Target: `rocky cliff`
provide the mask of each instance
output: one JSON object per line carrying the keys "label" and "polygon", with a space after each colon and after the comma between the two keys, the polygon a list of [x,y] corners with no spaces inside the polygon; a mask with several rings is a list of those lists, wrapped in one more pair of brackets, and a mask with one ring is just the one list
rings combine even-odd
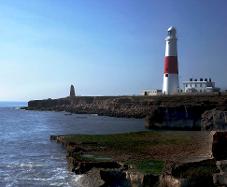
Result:
{"label": "rocky cliff", "polygon": [[200,129],[201,116],[205,111],[210,110],[215,108],[221,110],[227,110],[227,95],[180,95],[178,96],[130,96],[90,97],[78,97],[68,98],[39,100],[29,101],[28,105],[28,109],[33,110],[42,110],[65,111],[73,113],[85,113],[103,115],[118,117],[127,117],[142,118],[146,117],[146,128],[178,128]]}
{"label": "rocky cliff", "polygon": [[54,99],[40,100],[28,101],[28,109],[39,110],[48,110],[61,111],[65,111],[73,113],[84,113],[104,115],[110,116],[121,117],[128,117],[143,118],[149,111],[153,104],[153,99],[146,97],[127,97],[122,96],[120,97],[80,97],[68,98]]}

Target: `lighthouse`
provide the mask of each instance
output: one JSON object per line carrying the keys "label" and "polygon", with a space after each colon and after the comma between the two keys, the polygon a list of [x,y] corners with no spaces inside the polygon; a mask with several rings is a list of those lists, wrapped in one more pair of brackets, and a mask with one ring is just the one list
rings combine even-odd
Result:
{"label": "lighthouse", "polygon": [[162,93],[166,95],[173,95],[178,93],[179,91],[179,87],[178,68],[177,47],[176,29],[175,28],[171,26],[168,30],[168,35],[165,40],[166,42],[165,54],[164,63],[163,85]]}

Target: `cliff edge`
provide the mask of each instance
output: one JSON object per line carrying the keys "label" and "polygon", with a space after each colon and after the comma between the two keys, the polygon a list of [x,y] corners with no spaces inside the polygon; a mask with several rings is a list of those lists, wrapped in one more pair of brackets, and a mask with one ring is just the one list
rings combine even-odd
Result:
{"label": "cliff edge", "polygon": [[181,111],[185,111],[185,107],[196,107],[200,108],[203,113],[205,109],[212,109],[217,107],[227,109],[227,94],[224,95],[189,95],[167,96],[97,96],[99,97],[91,96],[79,96],[71,98],[69,97],[57,99],[34,100],[28,102],[28,109],[33,110],[44,110],[65,111],[75,113],[95,113],[100,115],[104,115],[120,117],[128,117],[143,118],[148,114],[153,111],[154,108],[174,108],[178,107],[182,108]]}

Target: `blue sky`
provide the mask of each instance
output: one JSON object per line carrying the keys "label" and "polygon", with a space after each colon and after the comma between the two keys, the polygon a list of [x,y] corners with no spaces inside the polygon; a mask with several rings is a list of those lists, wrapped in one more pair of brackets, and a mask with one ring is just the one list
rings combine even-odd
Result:
{"label": "blue sky", "polygon": [[0,100],[22,100],[39,99],[51,97],[56,98],[68,95],[70,84],[75,84],[77,95],[125,95],[139,94],[143,89],[162,88],[163,63],[166,31],[171,24],[177,28],[180,81],[190,78],[210,77],[216,81],[217,86],[227,89],[227,62],[226,58],[227,44],[227,0],[113,0],[5,0],[0,2],[0,83],[1,87]]}

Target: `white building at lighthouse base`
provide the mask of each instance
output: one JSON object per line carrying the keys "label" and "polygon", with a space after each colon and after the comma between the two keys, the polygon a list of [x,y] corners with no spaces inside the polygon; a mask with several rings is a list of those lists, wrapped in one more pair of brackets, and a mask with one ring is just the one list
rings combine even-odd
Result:
{"label": "white building at lighthouse base", "polygon": [[220,88],[215,87],[215,82],[213,81],[209,78],[210,79],[205,78],[205,79],[200,78],[199,80],[195,79],[193,81],[192,77],[189,81],[183,81],[183,92],[188,93],[204,93],[219,92],[220,90]]}

